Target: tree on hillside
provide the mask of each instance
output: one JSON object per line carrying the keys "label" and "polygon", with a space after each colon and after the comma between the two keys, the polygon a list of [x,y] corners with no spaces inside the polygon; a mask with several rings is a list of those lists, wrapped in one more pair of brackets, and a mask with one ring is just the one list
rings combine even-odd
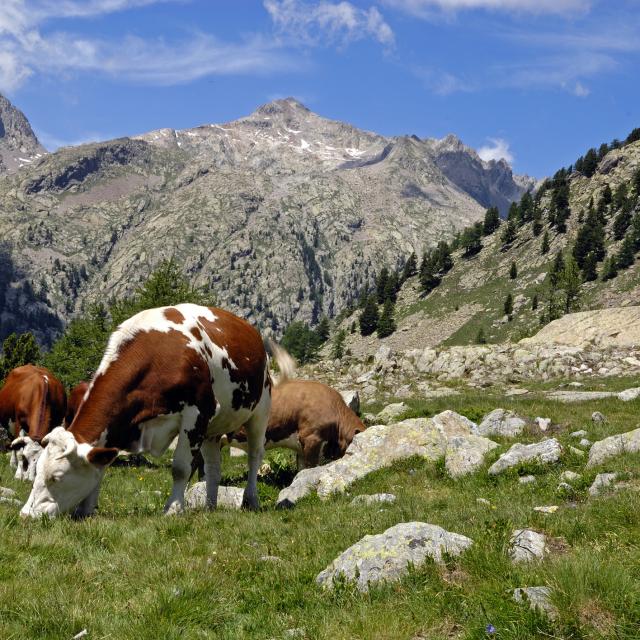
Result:
{"label": "tree on hillside", "polygon": [[[588,178],[592,177],[596,170],[598,165],[598,154],[594,148],[588,150],[584,157],[579,170]],[[576,169],[578,164],[576,163]]]}
{"label": "tree on hillside", "polygon": [[508,293],[504,303],[504,313],[508,318],[511,322],[513,311],[513,297],[511,293]]}
{"label": "tree on hillside", "polygon": [[532,310],[537,310],[539,305],[539,299],[537,291],[533,296],[532,299]]}
{"label": "tree on hillside", "polygon": [[377,299],[375,295],[370,295],[360,316],[359,321],[361,335],[366,336],[371,335],[376,330],[378,322],[379,316],[377,303]]}
{"label": "tree on hillside", "polygon": [[580,270],[574,258],[570,255],[565,262],[562,280],[562,285],[565,295],[565,313],[573,312],[577,309],[582,282],[582,278]]}
{"label": "tree on hillside", "polygon": [[450,248],[446,241],[440,241],[437,246],[436,251],[436,269],[443,275],[450,271],[453,266],[453,261]]}
{"label": "tree on hillside", "polygon": [[486,237],[492,234],[499,228],[501,222],[500,220],[499,211],[497,207],[491,207],[486,210],[483,226],[483,233]]}
{"label": "tree on hillside", "polygon": [[548,231],[545,231],[542,242],[541,247],[541,254],[544,255],[548,253],[550,249],[550,242],[549,235]]}
{"label": "tree on hillside", "polygon": [[514,280],[516,279],[518,274],[517,267],[515,261],[512,261],[510,268],[509,275],[510,279]]}
{"label": "tree on hillside", "polygon": [[435,252],[430,252],[424,254],[420,270],[420,280],[421,288],[426,295],[439,286],[441,279],[438,270],[438,260]]}
{"label": "tree on hillside", "polygon": [[389,277],[389,270],[385,265],[382,269],[376,281],[376,288],[377,302],[381,305],[385,299],[385,295],[387,284]]}
{"label": "tree on hillside", "polygon": [[632,179],[632,184],[635,196],[636,202],[640,196],[640,166],[634,173]]}
{"label": "tree on hillside", "polygon": [[625,204],[620,212],[615,218],[613,224],[614,240],[620,240],[625,237],[627,230],[631,224],[632,218],[631,208],[625,202]]}
{"label": "tree on hillside", "polygon": [[482,223],[478,223],[478,224],[465,228],[460,239],[460,245],[464,252],[464,256],[468,258],[479,253],[482,248],[482,233],[483,227]]}
{"label": "tree on hillside", "polygon": [[399,283],[398,277],[394,271],[389,276],[387,280],[384,292],[384,299],[385,301],[389,299],[395,303],[400,286],[400,281]]}
{"label": "tree on hillside", "polygon": [[325,315],[323,315],[315,329],[315,332],[320,342],[323,343],[327,341],[329,337],[330,331],[329,318]]}
{"label": "tree on hillside", "polygon": [[529,191],[527,191],[522,195],[519,206],[520,218],[520,224],[524,224],[533,220],[535,206],[534,201]]}
{"label": "tree on hillside", "polygon": [[603,265],[602,275],[601,277],[603,281],[615,278],[618,274],[617,264],[614,256],[609,256],[605,261]]}
{"label": "tree on hillside", "polygon": [[582,270],[582,274],[584,282],[588,282],[597,280],[597,266],[598,262],[596,254],[592,251],[586,255],[583,261]]}
{"label": "tree on hillside", "polygon": [[396,330],[396,326],[394,318],[394,305],[391,299],[387,299],[384,304],[382,313],[378,321],[377,328],[377,334],[379,338],[383,338],[389,336]]}
{"label": "tree on hillside", "polygon": [[476,343],[479,344],[485,344],[487,343],[487,339],[483,327],[480,327],[477,334],[476,339]]}
{"label": "tree on hillside", "polygon": [[584,224],[580,228],[576,236],[576,240],[572,252],[574,258],[581,269],[583,269],[586,257],[589,253],[593,254],[597,262],[601,261],[605,257],[604,230],[600,220],[594,210],[590,209]]}
{"label": "tree on hillside", "polygon": [[624,240],[616,257],[616,262],[619,269],[626,269],[633,265],[635,258],[635,253],[634,240],[631,234],[627,234],[624,239]]}
{"label": "tree on hillside", "polygon": [[535,237],[539,236],[542,231],[543,227],[542,216],[542,212],[538,206],[534,205],[532,216],[532,222],[533,220],[532,229],[533,234]]}
{"label": "tree on hillside", "polygon": [[565,262],[564,257],[562,251],[558,251],[556,255],[551,269],[549,273],[549,281],[552,288],[558,288],[564,273],[565,267]]}
{"label": "tree on hillside", "polygon": [[510,205],[507,217],[507,222],[511,222],[515,225],[519,224],[520,220],[520,212],[518,204],[519,203],[513,202]]}
{"label": "tree on hillside", "polygon": [[6,377],[14,368],[28,364],[39,364],[41,357],[40,350],[33,334],[29,332],[20,334],[12,333],[3,341],[2,348],[2,357],[0,360],[0,382],[3,382]]}
{"label": "tree on hillside", "polygon": [[516,239],[517,233],[516,225],[512,219],[509,219],[504,227],[502,232],[501,237],[502,248],[504,249],[510,246],[514,241]]}
{"label": "tree on hillside", "polygon": [[628,198],[628,188],[626,183],[622,182],[616,188],[613,198],[613,205],[615,210],[619,210],[626,206]]}
{"label": "tree on hillside", "polygon": [[416,252],[412,252],[404,266],[401,278],[401,282],[405,281],[409,278],[415,276],[417,273],[417,257],[415,253]]}
{"label": "tree on hillside", "polygon": [[301,321],[294,321],[286,328],[281,341],[282,346],[302,365],[315,359],[318,351],[322,343],[316,332],[309,327],[309,325]]}
{"label": "tree on hillside", "polygon": [[347,334],[345,330],[341,328],[335,335],[333,340],[332,349],[332,357],[335,359],[341,359],[344,355],[344,346],[346,339]]}

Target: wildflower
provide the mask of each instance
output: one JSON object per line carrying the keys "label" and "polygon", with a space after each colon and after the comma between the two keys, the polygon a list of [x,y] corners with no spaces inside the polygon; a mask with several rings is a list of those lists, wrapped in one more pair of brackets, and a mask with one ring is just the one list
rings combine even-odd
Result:
{"label": "wildflower", "polygon": [[496,630],[493,624],[488,624],[485,630],[488,635],[492,635],[496,633]]}

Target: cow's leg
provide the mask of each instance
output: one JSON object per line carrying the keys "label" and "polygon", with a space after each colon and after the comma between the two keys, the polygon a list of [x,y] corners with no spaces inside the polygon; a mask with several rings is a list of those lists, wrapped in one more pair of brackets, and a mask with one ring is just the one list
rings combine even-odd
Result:
{"label": "cow's leg", "polygon": [[312,435],[307,437],[302,445],[303,449],[302,455],[304,462],[306,468],[311,468],[319,465],[324,443],[322,439],[316,436]]}
{"label": "cow's leg", "polygon": [[245,427],[247,432],[248,460],[249,469],[247,485],[244,493],[242,507],[256,510],[260,507],[257,492],[257,474],[263,459],[265,442],[265,434],[268,421],[270,405],[270,395],[265,391],[261,400],[251,418],[246,422]]}
{"label": "cow's leg", "polygon": [[221,447],[219,442],[211,439],[207,439],[203,442],[200,450],[204,461],[204,470],[206,485],[206,507],[209,509],[215,509],[217,504],[218,489],[221,477]]}
{"label": "cow's leg", "polygon": [[191,475],[193,453],[200,449],[203,438],[202,429],[198,429],[199,413],[196,407],[186,407],[182,414],[182,420],[172,464],[172,473],[173,483],[172,492],[165,506],[164,512],[168,515],[180,514],[184,509],[184,494]]}
{"label": "cow's leg", "polygon": [[97,508],[101,484],[104,474],[104,470],[103,470],[95,488],[75,509],[73,513],[73,518],[78,519],[82,519],[93,514]]}

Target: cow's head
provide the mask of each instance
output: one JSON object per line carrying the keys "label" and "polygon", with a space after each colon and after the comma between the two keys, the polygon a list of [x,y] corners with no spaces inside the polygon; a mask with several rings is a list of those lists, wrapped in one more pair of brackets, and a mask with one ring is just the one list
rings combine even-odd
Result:
{"label": "cow's head", "polygon": [[21,436],[13,440],[9,448],[13,453],[10,465],[16,467],[15,479],[33,482],[36,472],[37,461],[42,453],[42,448],[41,444],[33,440],[28,436]]}
{"label": "cow's head", "polygon": [[45,515],[52,517],[71,511],[94,491],[98,485],[105,467],[113,461],[118,453],[118,449],[97,447],[77,443],[73,434],[62,427],[57,427],[41,440],[45,448],[37,463],[36,472],[32,490],[28,500],[21,510],[21,515],[37,518]]}

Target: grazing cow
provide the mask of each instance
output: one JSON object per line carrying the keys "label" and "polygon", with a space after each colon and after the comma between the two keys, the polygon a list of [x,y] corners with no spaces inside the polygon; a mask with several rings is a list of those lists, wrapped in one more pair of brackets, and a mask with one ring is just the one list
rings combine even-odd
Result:
{"label": "grazing cow", "polygon": [[15,478],[23,480],[33,480],[35,473],[35,463],[42,450],[41,441],[53,427],[62,424],[66,406],[66,396],[63,385],[50,371],[45,368],[28,364],[14,369],[9,374],[0,392],[0,425],[5,427],[14,439],[10,446],[12,452],[10,462],[11,466],[16,469]]}
{"label": "grazing cow", "polygon": [[[295,369],[295,363],[286,351],[276,345],[272,345],[272,350],[281,373],[280,381],[273,387],[271,409],[266,432],[265,449],[281,447],[292,449],[297,455],[298,469],[315,467],[323,460],[332,460],[342,457],[356,434],[364,431],[365,426],[357,415],[347,406],[342,397],[337,391],[320,382],[304,380],[291,380],[290,377]],[[228,434],[226,440],[230,445],[245,449],[247,445],[246,434],[241,430],[233,434]]]}
{"label": "grazing cow", "polygon": [[89,383],[82,381],[73,388],[69,394],[66,413],[64,422],[67,429],[70,426],[89,388]]}
{"label": "grazing cow", "polygon": [[245,425],[249,446],[249,474],[243,505],[258,508],[257,475],[264,449],[264,435],[270,407],[271,384],[264,347],[258,332],[245,321],[224,310],[188,304],[142,311],[123,323],[111,336],[101,363],[90,384],[88,392],[68,430],[56,428],[44,440],[47,445],[39,461],[31,495],[21,511],[22,516],[39,517],[46,514],[52,517],[75,509],[75,516],[92,514],[97,504],[100,485],[105,470],[121,450],[162,455],[177,434],[178,438],[172,465],[173,489],[165,507],[165,513],[172,514],[182,511],[193,456],[201,451],[204,460],[207,485],[207,506],[215,508],[220,477],[220,437]]}

